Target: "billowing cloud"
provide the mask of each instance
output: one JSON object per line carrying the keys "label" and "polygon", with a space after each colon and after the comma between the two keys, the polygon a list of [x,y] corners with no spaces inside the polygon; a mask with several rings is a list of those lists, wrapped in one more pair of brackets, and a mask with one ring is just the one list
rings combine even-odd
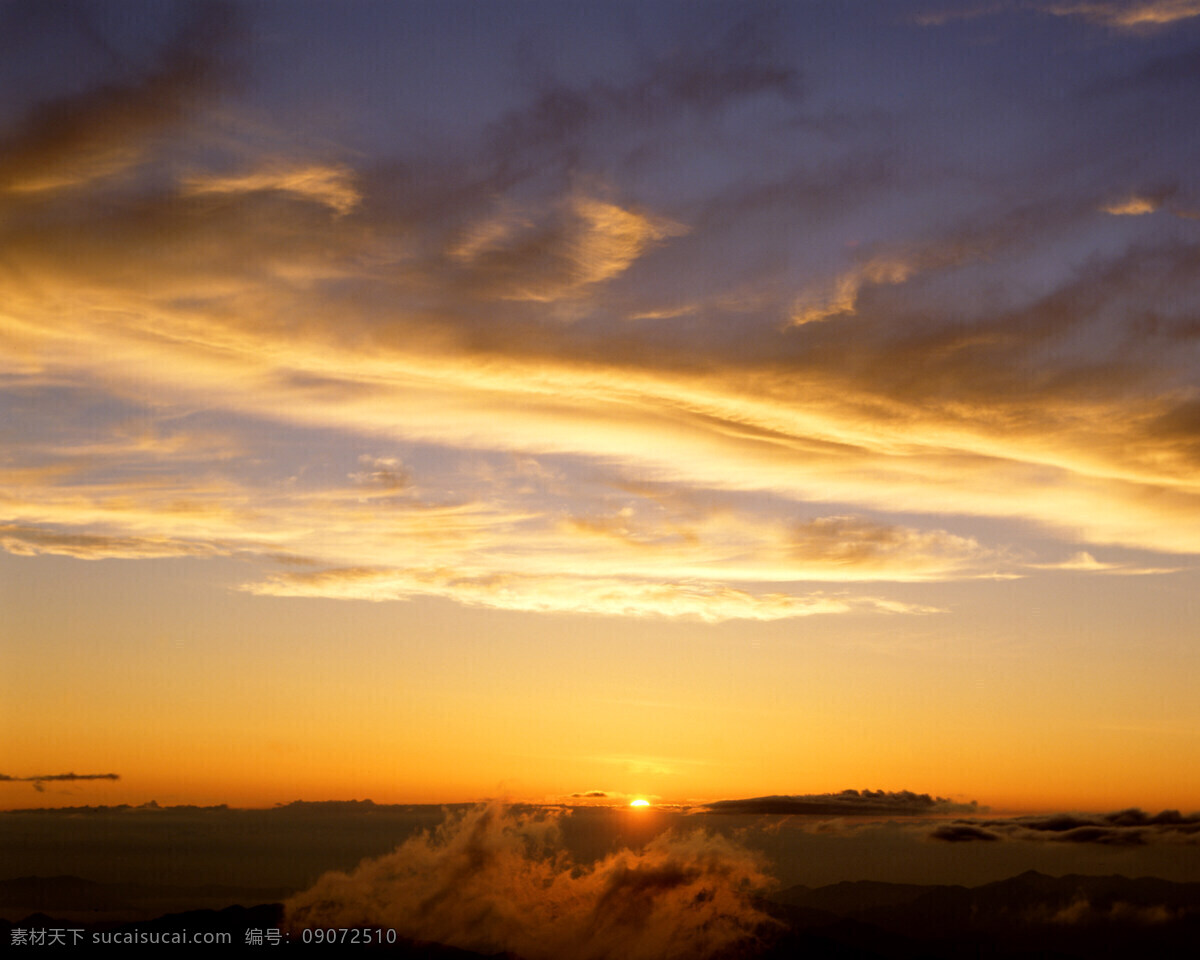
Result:
{"label": "billowing cloud", "polygon": [[291,928],[377,926],[395,929],[403,936],[488,953],[508,951],[531,960],[600,960],[619,957],[634,960],[701,960],[737,945],[752,945],[760,930],[769,928],[770,919],[751,904],[750,896],[769,882],[758,857],[730,840],[697,832],[686,836],[660,835],[639,851],[622,849],[592,864],[575,863],[562,845],[555,815],[518,815],[491,804],[448,819],[436,832],[415,836],[384,857],[365,861],[349,873],[327,873],[310,889],[286,902],[286,922]]}

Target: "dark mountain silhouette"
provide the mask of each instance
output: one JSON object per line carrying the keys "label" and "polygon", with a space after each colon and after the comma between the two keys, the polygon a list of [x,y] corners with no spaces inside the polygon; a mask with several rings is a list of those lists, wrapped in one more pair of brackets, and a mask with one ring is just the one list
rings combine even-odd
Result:
{"label": "dark mountain silhouette", "polygon": [[0,917],[24,916],[34,912],[52,912],[61,917],[76,919],[147,919],[166,912],[196,907],[222,907],[235,903],[258,903],[282,900],[295,891],[283,888],[237,887],[211,884],[186,886],[133,883],[100,883],[73,876],[38,877],[26,876],[0,881]]}
{"label": "dark mountain silhouette", "polygon": [[770,899],[777,903],[814,908],[839,916],[852,916],[864,909],[871,907],[889,907],[909,903],[935,888],[927,885],[889,883],[872,881],[846,881],[817,888],[802,886],[791,887],[772,895]]}
{"label": "dark mountain silhouette", "polygon": [[1015,957],[1072,958],[1195,957],[1200,946],[1200,883],[1172,883],[1161,879],[1069,875],[1057,878],[1030,871],[1015,877],[977,887],[850,882],[818,888],[792,887],[772,895],[772,913],[785,923],[787,931],[764,955],[774,958],[796,951],[809,957],[838,956],[905,958]]}
{"label": "dark mountain silhouette", "polygon": [[[880,883],[873,881],[844,882],[817,888],[798,886],[780,890],[758,905],[778,922],[761,930],[757,943],[741,942],[714,960],[781,960],[798,956],[811,960],[977,960],[1116,960],[1120,958],[1194,958],[1200,946],[1200,883],[1177,883],[1154,878],[1072,875],[1053,877],[1032,871],[976,887]],[[112,910],[146,892],[131,885],[97,884],[77,877],[25,878],[0,882],[0,894],[7,899],[41,897],[39,912],[0,922],[0,939],[10,943],[13,929],[80,929],[91,947],[93,934],[219,932],[232,934],[229,945],[170,945],[171,953],[211,956],[213,952],[260,955],[272,947],[247,944],[245,933],[283,928],[283,907],[278,903],[164,914],[151,920],[64,919],[89,903],[99,910]],[[400,960],[469,960],[486,954],[399,938],[392,944],[353,947]],[[329,950],[327,943],[302,943],[294,933],[285,950]],[[522,960],[513,954],[495,953],[494,958]],[[156,944],[132,945],[161,950]]]}
{"label": "dark mountain silhouette", "polygon": [[0,881],[0,910],[10,911],[14,908],[23,908],[26,912],[50,910],[64,911],[131,912],[136,910],[134,899],[122,885],[103,884],[71,876],[41,877],[31,876]]}

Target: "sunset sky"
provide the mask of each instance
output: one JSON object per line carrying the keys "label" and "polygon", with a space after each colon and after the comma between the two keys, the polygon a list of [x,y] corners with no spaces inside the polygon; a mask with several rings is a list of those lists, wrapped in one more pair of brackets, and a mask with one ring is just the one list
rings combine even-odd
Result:
{"label": "sunset sky", "polygon": [[587,792],[682,803],[859,788],[914,790],[1011,811],[1200,808],[1200,2],[521,3],[29,2],[0,3],[0,808],[129,803],[267,805],[304,798],[446,803],[498,796],[541,803]]}

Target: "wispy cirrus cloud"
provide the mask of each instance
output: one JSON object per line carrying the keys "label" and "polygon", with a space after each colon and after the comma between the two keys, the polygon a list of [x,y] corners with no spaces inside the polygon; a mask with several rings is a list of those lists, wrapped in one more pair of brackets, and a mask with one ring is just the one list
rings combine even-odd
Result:
{"label": "wispy cirrus cloud", "polygon": [[246,586],[251,593],[273,596],[312,596],[343,599],[396,600],[425,595],[446,597],[464,603],[518,611],[555,613],[568,612],[632,616],[693,617],[709,623],[737,619],[765,621],[855,611],[902,613],[933,613],[939,608],[869,596],[840,596],[813,592],[802,594],[740,590],[720,582],[606,578],[594,576],[570,576],[475,573],[471,570],[423,569],[411,570],[354,568],[278,574],[265,581]]}
{"label": "wispy cirrus cloud", "polygon": [[267,165],[254,171],[221,175],[195,175],[182,177],[180,188],[183,196],[232,196],[241,194],[280,193],[326,205],[339,214],[346,214],[361,202],[361,195],[355,187],[350,169],[339,165],[299,165],[287,163],[276,165]]}
{"label": "wispy cirrus cloud", "polygon": [[1024,2],[978,3],[952,3],[939,8],[928,8],[914,15],[914,22],[922,26],[932,27],[1006,13],[1032,12],[1074,18],[1124,31],[1137,31],[1157,28],[1187,20],[1200,15],[1200,4],[1193,0],[1086,0],[1082,2],[1053,2],[1049,0],[1024,0]]}
{"label": "wispy cirrus cloud", "polygon": [[1195,0],[1135,0],[1135,2],[1100,2],[1058,3],[1048,6],[1048,11],[1054,15],[1079,17],[1115,28],[1130,29],[1159,27],[1200,16],[1200,3]]}
{"label": "wispy cirrus cloud", "polygon": [[[376,599],[434,596],[507,609],[758,620],[860,611],[926,612],[936,608],[860,585],[1037,575],[1044,571],[1165,573],[1179,564],[1107,561],[1112,546],[1185,555],[1200,551],[1195,331],[1197,240],[1188,233],[1114,234],[1087,247],[1094,230],[1148,230],[1133,213],[1128,172],[1086,163],[1062,190],[1012,201],[948,202],[963,169],[928,178],[859,110],[813,106],[801,72],[752,24],[638,63],[624,77],[584,83],[540,79],[513,108],[450,151],[366,163],[349,151],[213,141],[204,105],[220,89],[221,31],[201,16],[139,73],[29,108],[0,146],[0,250],[7,264],[0,321],[3,396],[27,431],[0,470],[17,481],[0,501],[7,550],[84,557],[241,556],[265,558],[245,586],[254,593]],[[87,429],[35,440],[44,425],[31,399],[64,403],[83,385],[120,411],[90,411]],[[1084,562],[1046,560],[971,529],[976,520],[1028,522]],[[511,477],[483,488],[465,464],[516,457],[553,466],[560,480]],[[703,178],[674,177],[680,143],[728,163]],[[1013,174],[984,163],[969,172],[991,197],[1009,197]],[[263,439],[274,432],[347,446],[330,455]],[[268,556],[303,557],[308,567],[275,572]],[[746,136],[765,147],[753,170],[745,165]],[[720,507],[685,510],[686,494],[701,494]],[[1055,170],[1067,163],[1049,148],[1034,163]],[[1118,96],[1091,85],[1077,103]],[[171,421],[208,420],[203,430],[168,428]],[[804,223],[821,224],[821,244],[806,238]],[[795,152],[765,149],[782,136]],[[1072,14],[1101,17],[1093,3]]]}

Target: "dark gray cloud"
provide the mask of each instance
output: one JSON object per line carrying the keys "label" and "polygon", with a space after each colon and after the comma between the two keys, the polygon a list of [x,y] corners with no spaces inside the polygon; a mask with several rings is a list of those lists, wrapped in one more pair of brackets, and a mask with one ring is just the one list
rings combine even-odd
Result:
{"label": "dark gray cloud", "polygon": [[712,812],[722,813],[780,815],[785,814],[832,816],[928,815],[974,811],[979,807],[975,801],[965,804],[926,794],[917,794],[909,791],[857,790],[849,789],[836,794],[821,794],[772,796],[735,800],[718,801],[707,805]]}
{"label": "dark gray cloud", "polygon": [[929,838],[948,842],[991,841],[1000,840],[999,836],[986,830],[967,823],[955,823],[938,826],[929,832]]}
{"label": "dark gray cloud", "polygon": [[[161,50],[158,63],[140,71],[136,77],[99,83],[79,93],[37,103],[0,144],[0,192],[32,195],[81,185],[122,172],[143,159],[151,138],[190,117],[201,98],[212,94],[229,75],[229,64],[220,62],[214,53],[230,34],[235,14],[231,6],[218,3],[195,4],[177,34]],[[82,36],[95,36],[84,7],[76,5],[68,11]]]}
{"label": "dark gray cloud", "polygon": [[66,773],[24,777],[16,777],[0,773],[0,782],[26,782],[31,783],[36,791],[44,792],[44,784],[52,782],[64,782],[110,780],[115,781],[120,779],[119,775],[114,773],[94,774],[87,774],[81,775],[73,773]]}

